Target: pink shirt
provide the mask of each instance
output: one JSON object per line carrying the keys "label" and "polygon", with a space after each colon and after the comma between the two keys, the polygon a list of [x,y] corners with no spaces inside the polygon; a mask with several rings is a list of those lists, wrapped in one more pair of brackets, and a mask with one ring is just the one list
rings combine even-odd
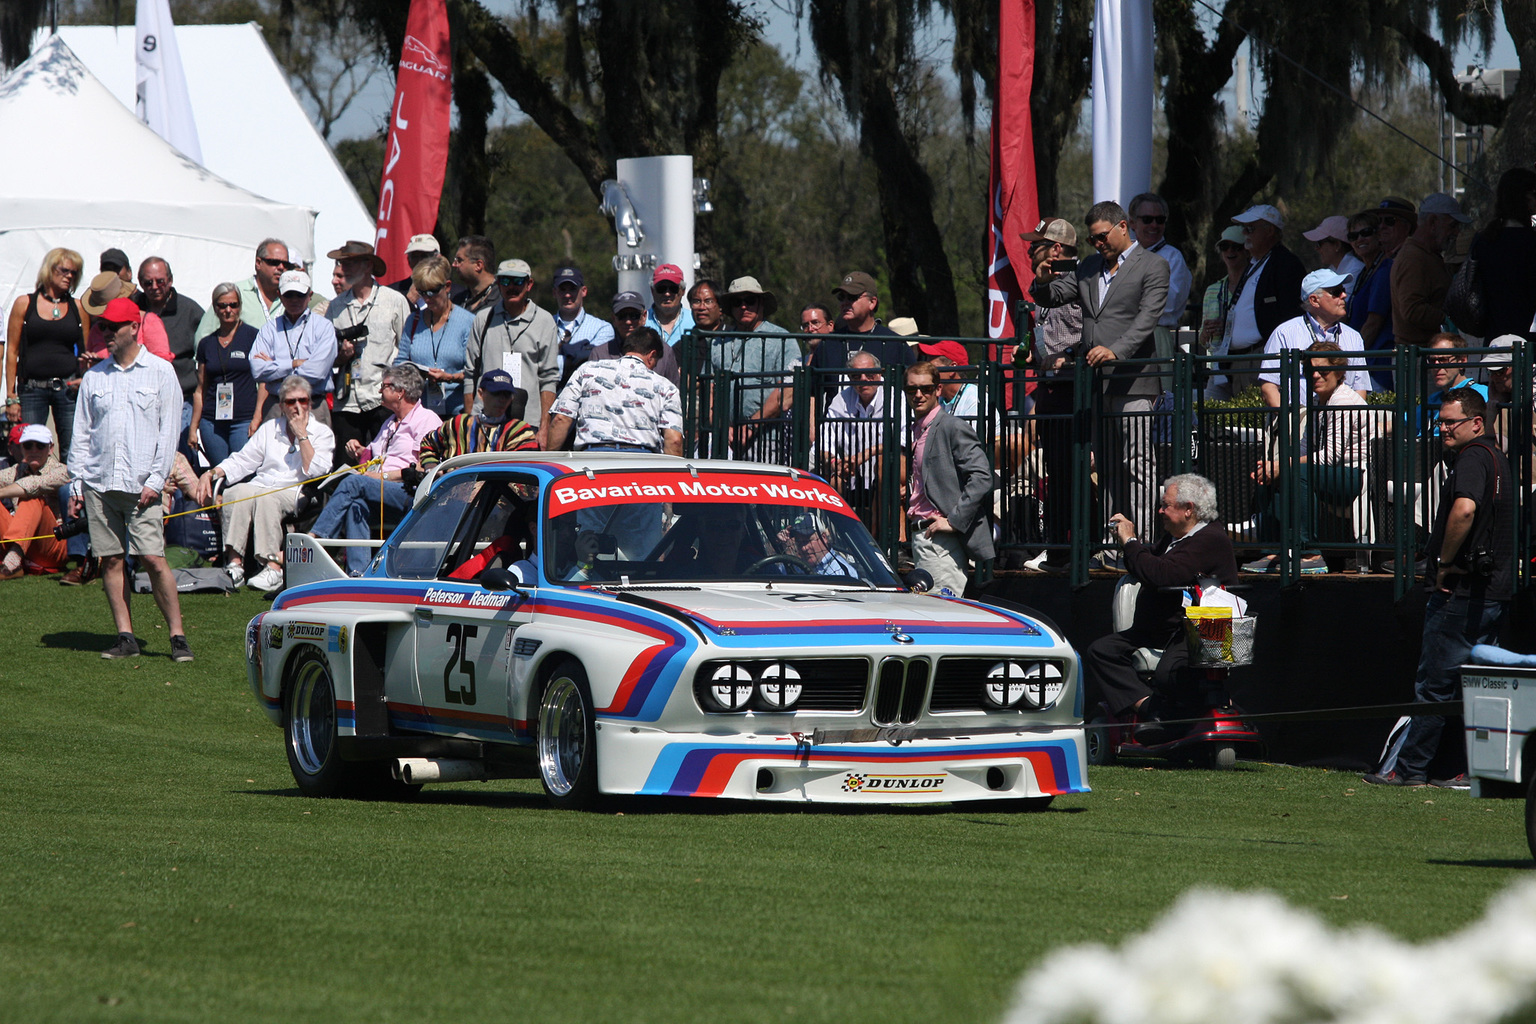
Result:
{"label": "pink shirt", "polygon": [[382,466],[384,473],[398,471],[417,461],[422,439],[442,423],[441,418],[419,402],[403,420],[393,415],[384,423],[375,439],[363,452],[360,462],[366,462],[382,452],[384,460]]}
{"label": "pink shirt", "polygon": [[930,413],[914,424],[914,434],[913,458],[909,491],[909,514],[916,519],[927,519],[936,518],[942,515],[929,499],[923,486],[921,468],[928,430],[941,411],[937,403]]}

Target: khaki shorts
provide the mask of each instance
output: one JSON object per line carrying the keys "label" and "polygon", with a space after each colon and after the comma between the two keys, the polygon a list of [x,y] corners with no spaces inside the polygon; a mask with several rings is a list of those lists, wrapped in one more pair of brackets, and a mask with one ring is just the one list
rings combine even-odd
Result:
{"label": "khaki shorts", "polygon": [[84,504],[92,552],[96,557],[124,555],[124,536],[128,539],[131,555],[163,556],[165,552],[162,505],[158,498],[143,509],[137,509],[139,495],[113,491],[100,492],[84,486]]}

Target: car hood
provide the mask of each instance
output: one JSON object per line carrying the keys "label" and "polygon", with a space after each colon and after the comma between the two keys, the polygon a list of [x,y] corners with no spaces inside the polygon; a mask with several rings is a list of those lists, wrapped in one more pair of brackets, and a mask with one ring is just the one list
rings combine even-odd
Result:
{"label": "car hood", "polygon": [[907,634],[917,638],[939,634],[1040,636],[1045,632],[1041,625],[1013,612],[973,602],[900,592],[880,592],[840,588],[708,589],[683,593],[675,591],[622,592],[626,602],[666,609],[689,618],[704,631],[722,637],[738,636],[840,634]]}

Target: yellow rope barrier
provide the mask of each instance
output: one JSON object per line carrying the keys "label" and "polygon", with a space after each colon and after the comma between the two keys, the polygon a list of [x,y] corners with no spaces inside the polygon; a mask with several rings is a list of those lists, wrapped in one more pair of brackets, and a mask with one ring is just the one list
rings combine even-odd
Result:
{"label": "yellow rope barrier", "polygon": [[[165,515],[164,520],[220,508],[225,505],[234,504],[255,499],[325,479],[336,474],[334,470],[329,472],[292,484],[236,499],[221,501],[205,506],[188,509]],[[5,543],[25,544],[33,541],[55,538],[53,533],[5,542]],[[360,464],[356,468],[361,472],[384,461],[381,456]],[[382,498],[384,481],[380,476],[380,533],[383,529],[383,519]]]}

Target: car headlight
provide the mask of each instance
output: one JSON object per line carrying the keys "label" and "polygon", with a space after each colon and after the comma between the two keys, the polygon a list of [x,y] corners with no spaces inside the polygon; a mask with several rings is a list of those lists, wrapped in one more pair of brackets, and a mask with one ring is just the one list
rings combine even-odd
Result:
{"label": "car headlight", "polygon": [[718,710],[730,712],[745,711],[752,698],[755,688],[752,675],[745,667],[734,664],[725,664],[718,667],[712,675],[706,693]]}
{"label": "car headlight", "polygon": [[1025,668],[1025,676],[1026,680],[1024,698],[1027,705],[1037,709],[1044,709],[1053,705],[1059,698],[1065,686],[1065,679],[1061,668],[1056,662],[1045,661],[1028,663]]}
{"label": "car headlight", "polygon": [[765,709],[772,711],[791,711],[800,698],[803,688],[800,682],[800,674],[792,665],[782,662],[775,662],[765,667],[760,675],[757,688],[760,700]]}
{"label": "car headlight", "polygon": [[982,687],[983,698],[989,706],[999,708],[1014,708],[1025,698],[1026,684],[1026,673],[1024,664],[1014,661],[1003,661],[994,665],[988,670],[986,679]]}

